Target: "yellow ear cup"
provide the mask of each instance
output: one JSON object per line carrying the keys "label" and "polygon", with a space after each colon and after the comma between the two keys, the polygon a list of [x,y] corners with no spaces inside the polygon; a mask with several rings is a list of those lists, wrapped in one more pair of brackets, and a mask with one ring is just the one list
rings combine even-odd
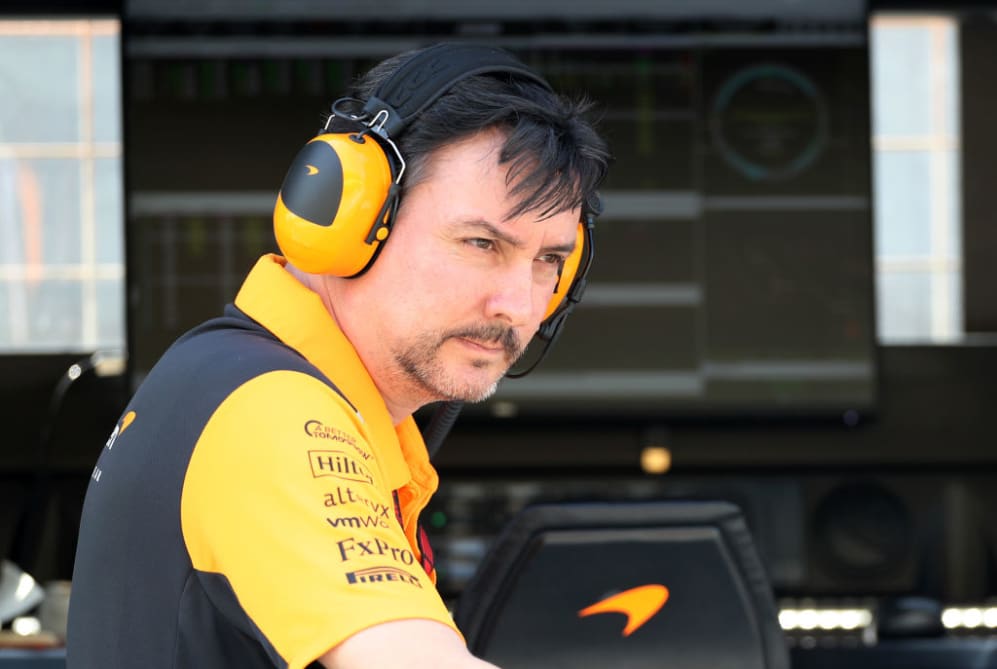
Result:
{"label": "yellow ear cup", "polygon": [[585,252],[584,244],[586,239],[584,226],[581,222],[577,228],[575,248],[565,260],[556,288],[548,304],[544,319],[545,320],[555,313],[569,292],[577,274],[581,260]]}
{"label": "yellow ear cup", "polygon": [[274,231],[280,249],[292,264],[306,272],[350,277],[360,273],[368,266],[388,232],[383,220],[378,221],[394,179],[389,161],[382,148],[372,137],[353,134],[328,133],[317,136],[302,149],[290,167],[277,199],[274,214]]}

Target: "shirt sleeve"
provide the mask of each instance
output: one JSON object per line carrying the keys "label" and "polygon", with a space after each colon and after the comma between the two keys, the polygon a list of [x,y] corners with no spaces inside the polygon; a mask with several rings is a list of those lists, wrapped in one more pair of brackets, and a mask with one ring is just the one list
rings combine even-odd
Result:
{"label": "shirt sleeve", "polygon": [[216,410],[195,446],[183,485],[181,504],[182,533],[195,570],[225,576],[241,610],[291,668],[304,666],[355,633],[376,624],[408,618],[431,619],[455,627],[446,607],[408,542],[395,513],[392,495],[351,408],[335,391],[317,379],[298,372],[276,371],[259,376],[236,389]]}

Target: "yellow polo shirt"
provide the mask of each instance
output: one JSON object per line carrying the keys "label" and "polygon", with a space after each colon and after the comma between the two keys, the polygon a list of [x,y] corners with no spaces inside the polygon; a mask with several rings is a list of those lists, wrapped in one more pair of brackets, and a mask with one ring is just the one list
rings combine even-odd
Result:
{"label": "yellow polo shirt", "polygon": [[[272,255],[261,258],[248,276],[235,301],[235,306],[318,369],[336,388],[313,375],[277,368],[259,374],[238,385],[215,409],[196,442],[184,477],[181,501],[181,531],[195,571],[224,575],[248,618],[292,669],[303,667],[351,635],[379,623],[411,618],[433,619],[454,627],[435,586],[435,572],[423,569],[417,526],[418,515],[437,488],[438,479],[412,417],[395,427],[374,384],[355,351],[317,297],[284,269],[282,258]],[[251,357],[250,346],[239,352]]]}

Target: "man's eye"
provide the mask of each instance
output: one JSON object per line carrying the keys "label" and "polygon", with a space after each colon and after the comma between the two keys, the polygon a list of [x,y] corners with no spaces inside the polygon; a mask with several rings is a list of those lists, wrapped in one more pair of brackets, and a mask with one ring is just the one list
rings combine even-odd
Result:
{"label": "man's eye", "polygon": [[484,250],[491,250],[495,245],[493,240],[484,238],[472,238],[467,240],[467,243],[477,248]]}
{"label": "man's eye", "polygon": [[538,260],[543,263],[558,267],[560,269],[563,265],[566,259],[562,256],[557,254],[546,254],[539,257]]}

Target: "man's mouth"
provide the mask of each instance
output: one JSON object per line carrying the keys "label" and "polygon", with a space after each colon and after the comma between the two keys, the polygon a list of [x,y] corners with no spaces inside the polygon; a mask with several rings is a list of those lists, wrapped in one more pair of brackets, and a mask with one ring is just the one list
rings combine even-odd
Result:
{"label": "man's mouth", "polygon": [[506,354],[506,347],[499,341],[485,341],[461,337],[456,339],[475,348],[494,353]]}
{"label": "man's mouth", "polygon": [[519,340],[514,330],[507,328],[496,326],[495,327],[469,328],[452,332],[449,337],[460,341],[470,348],[488,354],[500,354],[510,361],[516,359],[520,351]]}

